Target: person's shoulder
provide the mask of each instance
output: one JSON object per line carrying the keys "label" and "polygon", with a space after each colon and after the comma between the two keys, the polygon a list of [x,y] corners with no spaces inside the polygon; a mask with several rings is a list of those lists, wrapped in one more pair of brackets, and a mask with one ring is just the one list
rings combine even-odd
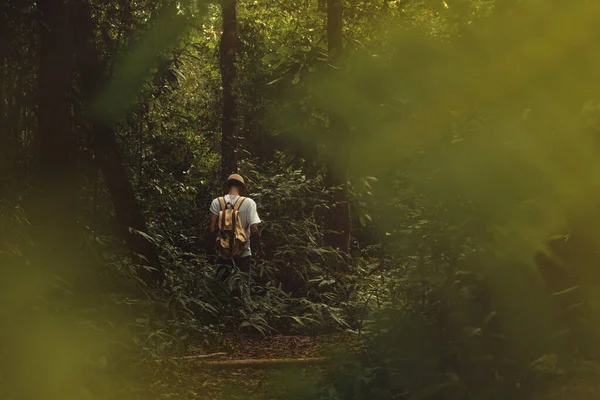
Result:
{"label": "person's shoulder", "polygon": [[222,196],[218,197],[215,197],[211,202],[211,207],[214,208],[220,208],[220,203],[219,198],[222,197]]}
{"label": "person's shoulder", "polygon": [[255,206],[256,202],[253,199],[249,197],[245,197],[244,203],[250,204],[250,205],[254,204]]}

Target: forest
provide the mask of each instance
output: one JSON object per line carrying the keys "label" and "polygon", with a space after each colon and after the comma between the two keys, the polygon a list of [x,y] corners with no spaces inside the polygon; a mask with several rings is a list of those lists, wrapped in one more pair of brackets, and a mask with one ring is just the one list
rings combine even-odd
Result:
{"label": "forest", "polygon": [[[10,400],[192,399],[401,400],[592,400],[600,395],[600,39],[600,3],[583,0],[0,0],[0,398]],[[247,271],[233,263],[224,272],[213,256],[216,244],[211,224],[211,202],[228,191],[225,182],[233,172],[242,176],[259,217]]]}

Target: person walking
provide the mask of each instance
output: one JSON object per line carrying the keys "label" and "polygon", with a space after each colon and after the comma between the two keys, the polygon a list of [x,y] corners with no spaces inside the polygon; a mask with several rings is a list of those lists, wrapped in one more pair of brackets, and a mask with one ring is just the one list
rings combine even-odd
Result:
{"label": "person walking", "polygon": [[216,257],[217,273],[225,281],[235,267],[246,273],[250,272],[252,254],[259,256],[263,255],[258,226],[261,222],[257,210],[256,202],[252,199],[243,195],[247,188],[243,177],[238,174],[233,174],[228,177],[224,185],[227,193],[223,196],[213,199],[210,208],[210,232],[207,247],[208,254],[212,256],[213,261]]}

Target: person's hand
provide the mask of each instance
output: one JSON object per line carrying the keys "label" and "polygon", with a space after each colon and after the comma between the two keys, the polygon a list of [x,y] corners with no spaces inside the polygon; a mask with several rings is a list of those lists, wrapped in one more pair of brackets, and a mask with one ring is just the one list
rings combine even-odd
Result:
{"label": "person's hand", "polygon": [[256,256],[257,258],[261,258],[261,259],[265,257],[265,254],[263,250],[262,249],[258,249],[256,252]]}

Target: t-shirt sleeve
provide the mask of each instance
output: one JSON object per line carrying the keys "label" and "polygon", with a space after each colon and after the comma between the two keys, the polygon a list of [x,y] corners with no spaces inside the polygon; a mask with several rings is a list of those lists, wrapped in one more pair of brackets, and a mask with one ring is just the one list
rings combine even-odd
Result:
{"label": "t-shirt sleeve", "polygon": [[213,214],[219,216],[220,206],[218,198],[214,198],[212,202],[210,208],[210,212]]}
{"label": "t-shirt sleeve", "polygon": [[253,200],[249,199],[248,206],[248,215],[247,220],[248,226],[261,223],[261,220],[257,212],[257,208],[256,204]]}

